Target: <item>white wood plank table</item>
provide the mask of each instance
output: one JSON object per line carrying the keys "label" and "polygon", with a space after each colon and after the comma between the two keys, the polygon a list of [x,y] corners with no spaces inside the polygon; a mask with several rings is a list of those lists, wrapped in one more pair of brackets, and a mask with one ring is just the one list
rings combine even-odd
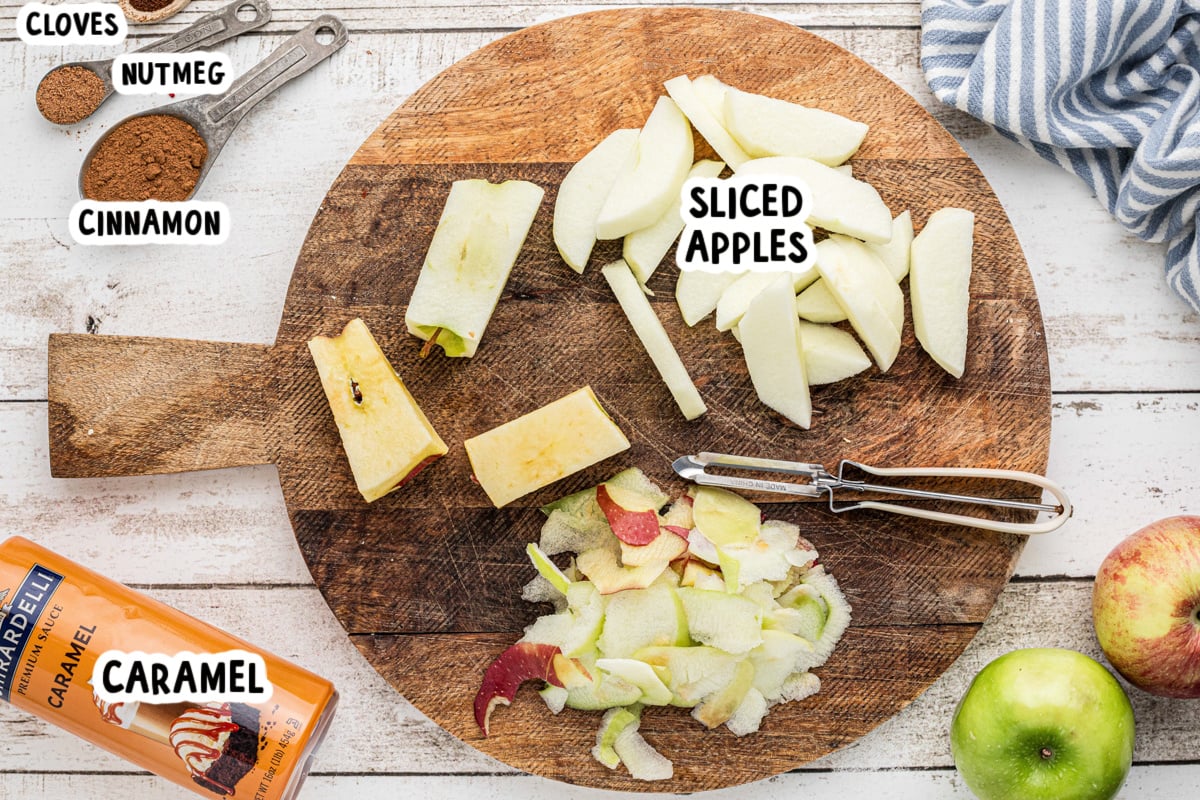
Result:
{"label": "white wood plank table", "polygon": [[[271,467],[135,479],[58,481],[49,476],[46,422],[46,342],[49,332],[93,332],[254,342],[273,341],[293,263],[313,212],[342,165],[379,122],[418,86],[461,57],[512,30],[547,19],[600,7],[569,2],[460,4],[431,0],[275,0],[275,19],[264,30],[222,47],[241,70],[323,10],[340,14],[353,32],[348,46],[331,61],[270,98],[242,124],[207,180],[204,196],[227,202],[236,225],[228,243],[218,248],[81,248],[70,241],[66,222],[82,152],[114,121],[157,100],[115,97],[91,120],[67,131],[49,126],[36,112],[33,93],[42,73],[61,61],[111,54],[86,48],[28,48],[13,34],[17,1],[0,2],[0,534],[20,533],[331,678],[342,692],[342,705],[304,798],[598,797],[604,794],[522,775],[473,751],[424,718],[379,678],[350,644],[313,585],[293,539],[274,471]],[[1161,275],[1162,248],[1125,237],[1079,182],[964,116],[937,105],[922,81],[918,65],[919,3],[908,0],[825,1],[737,5],[800,25],[845,46],[887,74],[934,112],[979,163],[1009,212],[1036,280],[1047,330],[1055,396],[1050,476],[1067,487],[1078,509],[1061,533],[1029,542],[1011,584],[964,657],[908,709],[857,743],[806,768],[769,781],[714,794],[742,798],[779,797],[970,798],[951,763],[947,732],[953,709],[973,674],[995,655],[1023,646],[1066,646],[1099,656],[1090,623],[1091,577],[1108,550],[1127,533],[1156,518],[1200,509],[1194,474],[1200,455],[1200,319],[1168,290]],[[183,797],[186,793],[6,705],[0,711],[0,797],[55,797],[84,792],[97,800]],[[1131,689],[1138,725],[1134,768],[1124,798],[1194,798],[1200,785],[1200,704],[1157,699]],[[170,23],[133,30],[138,39],[176,29],[219,3],[200,0]]]}

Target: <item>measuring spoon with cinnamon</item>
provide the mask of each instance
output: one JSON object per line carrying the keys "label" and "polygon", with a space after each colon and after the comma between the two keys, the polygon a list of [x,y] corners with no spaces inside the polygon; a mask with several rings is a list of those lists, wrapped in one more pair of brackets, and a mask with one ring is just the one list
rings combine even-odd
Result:
{"label": "measuring spoon with cinnamon", "polygon": [[[64,63],[50,70],[39,83],[36,95],[38,109],[49,122],[63,125],[77,123],[94,113],[113,93],[112,69],[113,59]],[[156,40],[133,52],[183,53],[215,45],[265,25],[272,18],[272,10],[267,0],[235,0],[228,5],[204,16],[171,36]]]}
{"label": "measuring spoon with cinnamon", "polygon": [[326,14],[318,17],[233,83],[224,95],[197,97],[169,104],[127,117],[108,131],[90,148],[79,173],[80,198],[108,201],[185,200],[193,196],[235,128],[257,103],[335,53],[348,42],[348,31],[338,17]]}

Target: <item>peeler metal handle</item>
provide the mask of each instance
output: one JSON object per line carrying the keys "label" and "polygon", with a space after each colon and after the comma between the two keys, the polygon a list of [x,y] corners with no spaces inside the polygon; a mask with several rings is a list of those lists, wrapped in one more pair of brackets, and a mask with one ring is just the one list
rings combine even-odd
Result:
{"label": "peeler metal handle", "polygon": [[[698,456],[683,456],[673,463],[675,471],[682,477],[702,485],[810,497],[828,496],[830,510],[839,513],[861,509],[870,509],[1004,533],[1023,534],[1048,533],[1060,527],[1072,514],[1072,506],[1063,489],[1047,478],[1028,472],[997,469],[926,467],[879,468],[848,460],[840,461],[837,476],[828,473],[821,464],[785,461],[701,452]],[[846,477],[847,466],[878,477],[951,477],[1026,483],[1051,493],[1058,505],[1000,498],[938,492],[867,482]],[[839,491],[873,492],[907,497],[1040,512],[1051,512],[1055,515],[1041,522],[1019,523],[950,513],[891,503],[867,500],[838,505],[834,494]],[[722,469],[780,473],[806,478],[808,482],[798,483],[707,473],[708,466]]]}
{"label": "peeler metal handle", "polygon": [[[1029,472],[998,469],[963,468],[879,468],[844,459],[839,465],[838,488],[863,492],[870,491],[903,496],[1005,508],[1053,512],[1058,513],[1042,522],[1016,523],[937,511],[899,504],[865,500],[838,507],[833,506],[833,495],[830,491],[830,509],[836,513],[864,508],[978,528],[998,532],[1020,534],[1034,534],[1047,533],[1057,529],[1071,516],[1072,506],[1063,489],[1049,479]],[[1056,505],[930,491],[852,481],[844,478],[846,465],[880,477],[953,477],[1026,483],[1049,492],[1058,501]]]}

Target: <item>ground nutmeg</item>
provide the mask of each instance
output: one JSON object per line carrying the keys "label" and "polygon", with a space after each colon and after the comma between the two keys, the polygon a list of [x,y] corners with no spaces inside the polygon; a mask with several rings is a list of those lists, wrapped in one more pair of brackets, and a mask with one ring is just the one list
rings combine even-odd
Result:
{"label": "ground nutmeg", "polygon": [[120,124],[103,137],[85,168],[82,183],[85,198],[103,201],[138,201],[152,199],[163,201],[181,201],[188,198],[195,186],[208,154],[206,143],[193,126],[181,118],[166,114],[151,114],[130,119]]}
{"label": "ground nutmeg", "polygon": [[49,121],[56,124],[73,124],[91,115],[104,100],[106,92],[104,81],[92,70],[79,66],[64,66],[48,72],[39,84],[36,93],[36,104],[42,115]]}

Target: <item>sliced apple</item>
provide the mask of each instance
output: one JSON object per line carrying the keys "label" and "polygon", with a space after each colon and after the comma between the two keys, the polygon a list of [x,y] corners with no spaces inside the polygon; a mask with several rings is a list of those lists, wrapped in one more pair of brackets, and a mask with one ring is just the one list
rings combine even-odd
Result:
{"label": "sliced apple", "polygon": [[887,313],[889,319],[898,331],[902,331],[904,319],[904,301],[903,294],[892,274],[884,264],[866,244],[856,239],[835,233],[830,238],[837,241],[851,268],[861,276],[875,295],[879,303]]}
{"label": "sliced apple", "polygon": [[693,91],[696,96],[704,105],[712,116],[724,126],[725,96],[730,87],[712,75],[702,75],[692,80]]}
{"label": "sliced apple", "polygon": [[569,658],[560,652],[552,657],[552,667],[563,687],[568,690],[580,688],[593,683],[593,678],[587,670],[578,659]]}
{"label": "sliced apple", "polygon": [[648,647],[636,652],[633,657],[656,667],[666,667],[666,683],[673,693],[672,706],[693,707],[714,692],[728,685],[734,678],[739,658],[714,647],[700,645],[687,647]]}
{"label": "sliced apple", "polygon": [[475,719],[485,737],[489,735],[490,716],[497,705],[510,705],[521,683],[530,680],[541,680],[556,686],[564,686],[555,672],[553,664],[555,655],[560,655],[559,647],[551,645],[522,642],[510,646],[488,667],[474,702]]}
{"label": "sliced apple", "polygon": [[[761,581],[774,581],[786,579],[797,555],[798,527],[781,521],[773,520],[762,523],[758,537],[750,543],[731,543],[721,546],[721,561],[727,584],[736,584],[733,589],[745,591],[744,588]],[[737,564],[734,568],[727,567],[731,564]]]}
{"label": "sliced apple", "polygon": [[684,115],[669,97],[660,97],[638,137],[636,158],[619,174],[606,198],[596,222],[596,238],[604,240],[615,239],[654,224],[678,197],[680,189],[693,163],[694,150],[691,127]]}
{"label": "sliced apple", "polygon": [[820,678],[811,672],[800,672],[792,675],[786,680],[781,692],[780,702],[792,702],[802,700],[819,692],[821,687]]}
{"label": "sliced apple", "polygon": [[688,542],[685,535],[681,536],[663,528],[653,540],[642,546],[631,545],[623,541],[621,545],[621,560],[624,566],[640,566],[665,560],[669,562],[678,559],[687,552]]}
{"label": "sliced apple", "polygon": [[565,596],[568,591],[571,582],[567,577],[550,559],[539,547],[536,543],[528,543],[526,551],[531,562],[538,572],[556,589]]}
{"label": "sliced apple", "polygon": [[615,675],[637,686],[642,690],[642,698],[638,701],[646,705],[664,706],[670,703],[672,695],[670,690],[648,663],[630,658],[600,658],[595,662],[598,668],[610,674]]}
{"label": "sliced apple", "polygon": [[426,466],[447,452],[447,447],[435,431],[361,319],[353,319],[337,337],[317,336],[307,343],[316,367],[358,489],[368,503],[397,489]]}
{"label": "sliced apple", "polygon": [[690,530],[694,526],[693,507],[691,498],[685,495],[674,501],[663,516],[660,522],[661,527],[686,540]]}
{"label": "sliced apple", "polygon": [[617,676],[600,674],[593,683],[570,689],[565,703],[566,707],[579,710],[598,710],[629,706],[638,702],[642,694],[641,689]]}
{"label": "sliced apple", "polygon": [[762,643],[750,653],[749,658],[755,667],[754,688],[761,692],[768,701],[776,701],[780,699],[784,685],[791,674],[808,670],[820,660],[812,643],[803,638],[784,631],[767,629],[762,631]]}
{"label": "sliced apple", "polygon": [[751,687],[741,703],[727,722],[726,726],[734,735],[739,737],[756,732],[760,729],[762,720],[769,709],[769,705],[761,693]]}
{"label": "sliced apple", "polygon": [[636,156],[639,129],[620,129],[611,133],[571,168],[560,185],[555,203],[553,219],[553,236],[556,247],[566,263],[578,273],[583,273],[596,241],[596,224],[605,201],[619,175]]}
{"label": "sliced apple", "polygon": [[796,297],[796,309],[799,316],[804,319],[814,323],[834,323],[843,321],[847,318],[846,313],[830,291],[825,281],[817,280]]}
{"label": "sliced apple", "polygon": [[611,769],[617,768],[621,763],[620,758],[613,747],[618,735],[630,725],[636,725],[638,721],[638,716],[625,708],[613,708],[606,712],[602,718],[600,727],[597,733],[597,741],[592,750],[593,757],[603,765]]}
{"label": "sliced apple", "polygon": [[732,680],[726,686],[710,695],[694,708],[692,716],[706,727],[711,729],[727,722],[744,700],[748,692],[753,686],[755,671],[754,665],[747,659],[738,663]]}
{"label": "sliced apple", "polygon": [[827,238],[817,244],[817,268],[837,302],[845,309],[852,326],[862,339],[881,370],[886,372],[894,362],[900,348],[900,334],[864,277],[851,267],[838,242]]}
{"label": "sliced apple", "polygon": [[613,744],[613,748],[633,779],[645,781],[656,781],[669,780],[673,775],[673,766],[671,761],[656,751],[639,733],[637,724],[625,726],[617,736]]}
{"label": "sliced apple", "polygon": [[840,165],[856,153],[868,131],[867,125],[830,112],[747,92],[731,87],[724,95],[724,126],[751,157],[788,156],[806,157],[830,166]]}
{"label": "sliced apple", "polygon": [[635,493],[602,484],[596,488],[598,505],[604,514],[617,538],[626,544],[640,546],[649,544],[659,536],[660,532],[657,513],[654,507],[646,508],[644,499]]}
{"label": "sliced apple", "polygon": [[681,270],[676,285],[676,300],[686,325],[693,326],[715,310],[721,297],[729,287],[745,273],[739,272],[725,272],[713,273],[694,270]]}
{"label": "sliced apple", "polygon": [[720,555],[717,546],[704,535],[697,526],[689,532],[688,540],[689,544],[688,551],[690,555],[712,565],[719,565]]}
{"label": "sliced apple", "polygon": [[568,610],[572,618],[572,623],[559,639],[560,650],[568,657],[576,658],[595,650],[597,641],[602,629],[607,600],[590,581],[573,581],[568,588],[566,596]]}
{"label": "sliced apple", "polygon": [[728,653],[739,654],[748,652],[762,643],[762,610],[757,603],[735,594],[686,587],[678,589],[678,595],[682,603],[690,636],[695,640]]}
{"label": "sliced apple", "polygon": [[551,713],[557,715],[564,709],[569,693],[565,688],[548,684],[543,688],[537,691],[543,699]]}
{"label": "sliced apple", "polygon": [[526,181],[507,181],[498,185],[479,179],[454,181],[405,313],[407,331],[420,339],[435,342],[449,357],[470,357],[474,355],[543,199],[544,189]]}
{"label": "sliced apple", "polygon": [[624,261],[617,261],[603,268],[602,272],[639,339],[687,420],[692,420],[704,414],[707,409],[661,322],[651,306],[632,272]]}
{"label": "sliced apple", "polygon": [[912,242],[909,286],[916,336],[921,345],[938,364],[955,378],[961,378],[965,368],[969,299],[969,288],[972,260],[974,214],[967,209],[944,208],[931,215],[921,232]]}
{"label": "sliced apple", "polygon": [[[761,525],[761,511],[752,503],[739,495],[723,489],[707,486],[695,486],[693,512],[697,530],[703,537],[717,547],[727,544],[742,543],[749,544],[758,538]],[[713,562],[702,554],[698,554],[700,558]]]}
{"label": "sliced apple", "polygon": [[738,174],[774,174],[798,177],[807,184],[811,192],[811,207],[807,223],[831,232],[842,233],[870,242],[883,243],[890,240],[892,233],[892,216],[876,190],[869,184],[844,175],[835,169],[807,158],[789,157],[771,157],[751,160],[743,165]]}
{"label": "sliced apple", "polygon": [[617,560],[617,556],[612,550],[598,548],[580,553],[576,560],[576,566],[596,587],[602,595],[609,595],[632,589],[643,589],[653,583],[669,566],[669,561],[656,562],[634,567],[623,567]]}
{"label": "sliced apple", "polygon": [[906,210],[892,220],[892,237],[886,244],[871,244],[867,245],[881,260],[897,282],[901,281],[909,272],[911,244],[914,238],[910,212]]}
{"label": "sliced apple", "polygon": [[[716,307],[716,325],[718,330],[727,331],[736,327],[752,301],[783,272],[748,272],[731,284],[721,296]],[[791,277],[792,295],[816,281],[819,276],[814,266],[799,272],[785,273]]]}
{"label": "sliced apple", "polygon": [[818,638],[813,644],[820,660],[812,666],[820,666],[832,653],[835,646],[847,629],[851,620],[851,608],[840,589],[837,581],[820,566],[810,571],[804,578],[804,583],[814,588],[818,593],[827,611],[827,616]]}
{"label": "sliced apple", "polygon": [[685,565],[680,582],[680,587],[693,587],[715,591],[726,591],[725,583],[719,570],[714,569],[695,559],[689,559]]}
{"label": "sliced apple", "polygon": [[624,591],[608,598],[603,628],[598,644],[599,652],[606,658],[624,658],[647,646],[681,646],[690,643],[687,618],[676,589],[668,584],[659,582],[643,590]]}
{"label": "sliced apple", "polygon": [[799,322],[795,309],[795,297],[790,276],[784,274],[776,277],[749,305],[738,326],[746,362],[757,396],[764,404],[806,430],[810,427],[812,407],[805,370]]}
{"label": "sliced apple", "polygon": [[[628,234],[623,240],[623,257],[643,287],[660,265],[666,254],[684,229],[684,224],[680,212],[682,204],[681,196],[677,195],[673,203],[654,224]],[[687,174],[686,178],[717,178],[726,165],[721,161],[701,160],[696,163]]]}
{"label": "sliced apple", "polygon": [[682,75],[666,81],[664,85],[668,93],[695,128],[712,147],[717,154],[735,170],[743,163],[751,158],[727,131],[721,114],[715,115],[697,92],[688,76]]}
{"label": "sliced apple", "polygon": [[585,387],[523,416],[464,441],[464,445],[476,479],[497,508],[629,448],[628,440],[600,404],[590,386]]}
{"label": "sliced apple", "polygon": [[860,373],[871,366],[871,361],[851,334],[833,326],[800,321],[801,340],[807,380],[810,386],[834,383]]}

